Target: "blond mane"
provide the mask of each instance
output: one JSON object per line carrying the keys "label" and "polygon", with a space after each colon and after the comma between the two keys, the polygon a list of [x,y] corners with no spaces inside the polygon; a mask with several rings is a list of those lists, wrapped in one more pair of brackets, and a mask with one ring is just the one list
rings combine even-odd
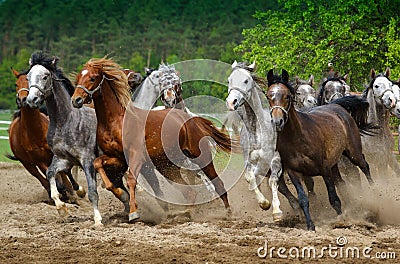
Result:
{"label": "blond mane", "polygon": [[130,87],[128,83],[128,79],[121,66],[111,59],[106,57],[100,58],[93,58],[88,61],[85,65],[85,67],[91,67],[98,70],[100,74],[102,72],[107,77],[105,78],[112,79],[111,83],[111,87],[114,91],[119,102],[125,109],[130,102],[131,96],[131,92]]}

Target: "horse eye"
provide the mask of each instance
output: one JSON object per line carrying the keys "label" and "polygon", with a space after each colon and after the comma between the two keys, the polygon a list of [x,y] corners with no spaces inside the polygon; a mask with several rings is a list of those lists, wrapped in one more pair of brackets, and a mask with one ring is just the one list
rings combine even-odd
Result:
{"label": "horse eye", "polygon": [[248,79],[247,78],[244,82],[246,85],[248,83]]}
{"label": "horse eye", "polygon": [[43,78],[43,80],[47,80],[48,76],[46,74]]}
{"label": "horse eye", "polygon": [[90,79],[91,82],[94,82],[95,80],[94,76],[93,78],[92,76]]}
{"label": "horse eye", "polygon": [[379,85],[375,85],[375,88],[379,88]]}

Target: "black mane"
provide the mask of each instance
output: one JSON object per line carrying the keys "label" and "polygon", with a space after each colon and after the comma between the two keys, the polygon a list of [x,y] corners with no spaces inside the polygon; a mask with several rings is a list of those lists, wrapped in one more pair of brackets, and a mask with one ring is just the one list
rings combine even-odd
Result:
{"label": "black mane", "polygon": [[55,56],[52,57],[48,56],[46,52],[42,51],[37,51],[32,54],[30,60],[30,67],[34,66],[35,65],[41,65],[50,71],[54,73],[55,77],[63,83],[65,88],[71,97],[73,94],[75,89],[72,83],[67,77],[62,70],[57,64],[59,60],[59,58]]}
{"label": "black mane", "polygon": [[281,75],[273,75],[273,78],[270,80],[268,80],[268,87],[272,86],[271,85],[279,83],[285,85],[290,91],[290,92],[294,97],[295,93],[295,90],[292,85],[292,84],[288,82],[284,82]]}

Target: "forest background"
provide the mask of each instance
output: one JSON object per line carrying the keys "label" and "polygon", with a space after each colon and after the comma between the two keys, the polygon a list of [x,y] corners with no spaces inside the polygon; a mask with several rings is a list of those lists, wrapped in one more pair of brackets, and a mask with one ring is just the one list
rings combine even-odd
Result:
{"label": "forest background", "polygon": [[[392,70],[391,78],[397,80],[400,76],[400,0],[338,0],[332,1],[310,0],[271,0],[265,1],[215,0],[209,1],[180,0],[165,1],[159,0],[134,1],[124,0],[60,1],[54,0],[0,0],[0,109],[15,109],[14,77],[10,70],[10,65],[18,70],[26,70],[31,52],[44,50],[61,58],[60,63],[66,73],[78,71],[88,59],[109,54],[122,66],[144,73],[144,66],[155,67],[162,61],[169,63],[192,59],[211,59],[231,63],[235,60],[257,61],[257,73],[262,76],[271,68],[288,70],[292,77],[297,75],[306,80],[312,73],[318,83],[327,71],[329,61],[342,75],[349,73],[352,91],[361,91],[367,83],[371,67],[382,73],[387,66]],[[184,97],[195,95],[210,95],[223,99],[226,95],[226,88],[222,85],[200,82],[185,84]]]}

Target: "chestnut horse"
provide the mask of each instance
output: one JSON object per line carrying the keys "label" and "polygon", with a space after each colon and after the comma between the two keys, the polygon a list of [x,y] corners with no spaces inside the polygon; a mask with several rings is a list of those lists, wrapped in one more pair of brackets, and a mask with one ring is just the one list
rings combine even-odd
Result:
{"label": "chestnut horse", "polygon": [[[105,154],[95,160],[95,167],[100,174],[108,189],[112,191],[117,197],[118,193],[114,190],[112,175],[108,175],[104,168],[108,166],[120,167],[122,174],[127,168],[125,157],[126,155],[129,165],[129,173],[127,181],[129,189],[129,221],[133,221],[139,218],[135,194],[137,179],[140,171],[146,179],[149,175],[140,170],[152,163],[162,175],[184,185],[179,173],[180,167],[171,158],[175,157],[176,152],[183,153],[194,161],[212,181],[217,193],[223,201],[226,209],[230,208],[224,184],[218,176],[211,160],[211,150],[207,140],[200,140],[204,137],[212,137],[222,150],[229,152],[232,148],[230,137],[220,132],[211,122],[203,118],[197,117],[192,118],[186,113],[180,110],[174,109],[151,111],[152,106],[160,95],[160,78],[162,74],[160,71],[153,71],[136,90],[133,103],[129,104],[130,100],[129,86],[120,66],[112,60],[107,58],[97,59],[93,58],[86,63],[76,79],[77,85],[72,100],[74,107],[80,107],[88,100],[93,99],[98,120],[97,139],[99,145]],[[122,140],[124,136],[124,146]]]}
{"label": "chestnut horse", "polygon": [[337,163],[343,154],[349,158],[353,164],[359,167],[366,176],[370,184],[373,182],[370,175],[369,166],[362,153],[362,146],[360,133],[368,133],[370,128],[367,122],[368,103],[364,98],[354,96],[338,99],[330,104],[313,108],[307,112],[300,112],[295,110],[293,100],[296,93],[288,82],[289,76],[286,70],[282,70],[282,76],[274,76],[272,69],[267,76],[269,89],[266,94],[271,107],[272,121],[278,131],[277,148],[280,154],[283,168],[288,174],[297,191],[299,203],[306,218],[308,230],[315,230],[315,226],[310,217],[308,198],[299,179],[304,177],[322,176],[326,185],[331,206],[336,210],[337,214],[342,214],[341,202],[336,192],[335,183],[343,182],[339,172]]}
{"label": "chestnut horse", "polygon": [[[10,158],[20,161],[30,174],[37,178],[41,184],[47,191],[50,199],[50,188],[49,181],[44,176],[51,162],[53,155],[47,142],[47,133],[49,125],[49,118],[37,109],[32,109],[27,106],[26,100],[28,93],[28,83],[25,71],[19,72],[11,68],[14,75],[17,79],[15,84],[16,86],[16,102],[19,109],[12,122],[9,129],[9,135],[10,147],[14,157],[8,156]],[[75,202],[74,194],[73,190],[77,191],[78,197],[85,197],[85,190],[75,181],[71,174],[68,174],[70,182],[65,173],[61,173],[62,182],[57,182],[58,188],[62,195],[63,200],[69,200]],[[70,197],[67,197],[66,191],[69,193]]]}

